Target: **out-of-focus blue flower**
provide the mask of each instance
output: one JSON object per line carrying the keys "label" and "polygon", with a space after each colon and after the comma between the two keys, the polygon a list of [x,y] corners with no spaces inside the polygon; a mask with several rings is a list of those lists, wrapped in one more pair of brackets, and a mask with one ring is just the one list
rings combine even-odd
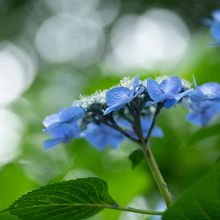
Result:
{"label": "out-of-focus blue flower", "polygon": [[[114,88],[110,90],[106,93],[106,103],[108,107],[104,112],[104,115],[106,115],[112,112],[112,111],[116,111],[120,109],[132,101],[135,97],[139,95],[144,91],[144,87],[140,87],[139,90],[138,87],[140,84],[138,77],[136,76],[134,79],[133,83],[133,87],[131,91],[129,88],[122,86]],[[138,91],[136,90],[138,89]]]}
{"label": "out-of-focus blue flower", "polygon": [[[136,133],[132,124],[125,119],[123,118],[119,118],[116,120],[118,125],[126,130],[126,132],[137,140],[139,139]],[[146,138],[148,134],[151,124],[152,120],[150,116],[142,116],[141,119],[141,125],[144,138]],[[151,136],[151,137],[160,138],[164,136],[163,132],[161,128],[155,125],[152,131]]]}
{"label": "out-of-focus blue flower", "polygon": [[189,107],[190,108],[190,112],[186,117],[186,119],[194,125],[199,126],[206,126],[211,120],[213,118],[220,112],[220,103],[216,102],[208,101],[201,101],[197,102],[192,102]]}
{"label": "out-of-focus blue flower", "polygon": [[214,10],[212,14],[213,20],[209,19],[205,19],[204,22],[206,25],[210,26],[211,30],[211,34],[214,39],[216,44],[220,46],[220,10]]}
{"label": "out-of-focus blue flower", "polygon": [[120,133],[109,126],[104,124],[100,124],[90,123],[85,131],[82,132],[81,136],[85,138],[89,143],[99,150],[105,149],[106,147],[111,146],[116,149],[124,138],[124,136]]}
{"label": "out-of-focus blue flower", "polygon": [[45,140],[44,145],[45,149],[49,149],[54,146],[61,143],[66,142],[67,142],[73,138],[75,138],[79,137],[80,131],[79,125],[75,122],[84,116],[84,110],[80,107],[74,106],[69,108],[64,108],[58,111],[58,112],[46,117],[43,122],[44,126],[45,126],[44,133],[51,135],[51,139]]}
{"label": "out-of-focus blue flower", "polygon": [[178,101],[191,92],[191,90],[187,90],[181,93],[182,87],[180,79],[176,76],[172,76],[167,79],[163,80],[161,83],[157,83],[156,81],[152,79],[148,79],[147,82],[147,91],[150,97],[150,98],[154,101],[146,103],[149,104],[147,105],[159,103],[160,102],[164,102],[164,107],[166,108],[170,108],[175,105]]}
{"label": "out-of-focus blue flower", "polygon": [[192,94],[191,96],[191,100],[194,102],[210,100],[211,101],[220,101],[220,84],[213,82],[206,83],[200,86],[198,86],[196,81],[194,77],[194,84],[196,89],[195,90]]}

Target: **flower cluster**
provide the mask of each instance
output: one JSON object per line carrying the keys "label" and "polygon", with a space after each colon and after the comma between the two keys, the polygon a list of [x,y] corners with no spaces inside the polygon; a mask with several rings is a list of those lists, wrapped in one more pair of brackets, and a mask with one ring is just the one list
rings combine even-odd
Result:
{"label": "flower cluster", "polygon": [[163,137],[163,131],[159,127],[155,125],[157,117],[162,108],[170,109],[178,103],[181,103],[189,108],[189,112],[186,119],[193,124],[199,126],[206,126],[216,114],[220,112],[220,84],[212,82],[198,86],[194,78],[194,88],[191,88],[191,84],[185,80],[181,80],[178,76],[164,77],[160,77],[155,80],[151,79],[140,81],[137,76],[133,79],[126,77],[122,80],[119,85],[107,90],[99,91],[89,96],[81,96],[79,100],[74,101],[72,106],[68,108],[64,108],[44,119],[43,123],[45,127],[44,132],[50,135],[50,139],[44,142],[45,149],[49,149],[54,146],[61,143],[67,142],[75,138],[85,138],[90,144],[98,149],[103,149],[109,146],[117,148],[123,140],[127,139],[139,143],[144,143],[148,141],[149,137]]}
{"label": "flower cluster", "polygon": [[213,11],[212,15],[213,19],[205,19],[204,22],[206,25],[210,26],[211,32],[211,34],[214,40],[215,40],[215,44],[219,46],[220,46],[220,9],[218,10]]}

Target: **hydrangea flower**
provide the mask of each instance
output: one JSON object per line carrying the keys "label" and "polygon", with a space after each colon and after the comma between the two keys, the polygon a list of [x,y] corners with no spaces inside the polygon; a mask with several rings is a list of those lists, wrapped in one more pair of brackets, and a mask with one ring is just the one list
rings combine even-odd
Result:
{"label": "hydrangea flower", "polygon": [[175,105],[178,101],[191,92],[191,90],[188,90],[181,92],[182,88],[181,80],[176,76],[173,76],[166,79],[159,83],[156,81],[152,79],[148,79],[147,82],[147,90],[148,94],[152,100],[153,101],[147,103],[149,104],[147,105],[154,104],[161,102],[164,102],[164,107],[166,108],[170,108]]}
{"label": "hydrangea flower", "polygon": [[87,128],[82,134],[81,136],[85,138],[91,145],[100,150],[104,149],[109,146],[111,146],[116,149],[124,138],[124,136],[120,133],[109,126],[104,124],[98,124],[90,123]]}
{"label": "hydrangea flower", "polygon": [[110,90],[106,93],[106,103],[108,107],[104,112],[104,115],[106,115],[112,112],[112,111],[116,111],[120,109],[130,102],[136,97],[141,94],[144,90],[144,88],[142,87],[138,89],[138,87],[140,84],[138,77],[135,77],[133,83],[132,89],[122,86],[114,88]]}
{"label": "hydrangea flower", "polygon": [[195,102],[190,104],[190,112],[186,117],[186,119],[194,125],[199,126],[206,126],[219,112],[220,114],[220,103],[209,101],[198,101],[200,102]]}
{"label": "hydrangea flower", "polygon": [[212,20],[210,19],[205,19],[204,22],[206,25],[210,26],[211,30],[211,34],[214,40],[215,40],[215,44],[219,45],[220,47],[220,9],[218,10],[213,11],[212,15],[213,19]]}
{"label": "hydrangea flower", "polygon": [[71,139],[79,136],[80,132],[80,130],[79,126],[76,121],[83,117],[85,113],[83,109],[80,107],[75,106],[68,108],[64,108],[58,111],[58,112],[46,117],[43,122],[44,126],[45,126],[44,133],[51,135],[51,139],[45,141],[44,144],[45,149],[48,149],[56,145],[64,142],[68,142]]}
{"label": "hydrangea flower", "polygon": [[188,104],[190,111],[190,112],[186,117],[187,120],[193,124],[197,126],[206,126],[210,122],[212,118],[214,118],[216,114],[220,112],[220,84],[213,82],[209,82],[200,86],[199,87],[194,77],[194,79],[195,91],[190,95],[191,103]]}
{"label": "hydrangea flower", "polygon": [[[72,139],[81,137],[86,139],[91,145],[100,150],[110,146],[117,148],[124,139],[130,140],[142,144],[148,142],[149,136],[154,137],[163,137],[163,131],[155,124],[157,116],[163,107],[168,108],[172,107],[183,99],[190,111],[187,116],[187,120],[196,125],[202,126],[207,125],[216,114],[220,112],[220,85],[217,83],[208,83],[198,86],[194,78],[195,90],[191,89],[190,83],[175,76],[160,78],[156,80],[148,79],[141,81],[136,77],[133,79],[127,77],[120,81],[120,85],[107,90],[99,91],[89,96],[80,96],[80,99],[75,101],[72,107],[62,109],[44,119],[43,123],[45,127],[44,132],[52,137],[44,142],[45,149],[48,149],[58,144],[67,142]],[[143,133],[143,139],[138,133]],[[161,105],[154,105],[159,102]],[[114,114],[109,113],[114,112]]]}
{"label": "hydrangea flower", "polygon": [[210,100],[211,101],[220,101],[220,84],[213,82],[206,83],[200,86],[198,86],[196,81],[194,77],[194,83],[196,90],[192,93],[191,98],[191,99],[193,102],[202,101]]}

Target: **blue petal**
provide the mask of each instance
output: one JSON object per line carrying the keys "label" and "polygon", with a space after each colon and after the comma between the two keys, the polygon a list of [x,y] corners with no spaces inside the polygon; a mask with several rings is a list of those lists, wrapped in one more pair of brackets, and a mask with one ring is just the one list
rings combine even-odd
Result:
{"label": "blue petal", "polygon": [[200,101],[205,99],[205,96],[203,92],[198,85],[194,76],[193,74],[193,79],[194,85],[196,90],[191,94],[191,100],[194,102]]}
{"label": "blue petal", "polygon": [[191,89],[189,90],[187,90],[174,96],[174,98],[168,99],[167,99],[164,105],[164,107],[168,109],[172,107],[183,98],[186,96],[190,95],[195,91]]}
{"label": "blue petal", "polygon": [[62,140],[64,139],[58,138],[54,139],[51,139],[44,141],[44,149],[47,150],[48,150],[56,145],[60,144],[65,141]]}
{"label": "blue petal", "polygon": [[71,108],[66,108],[59,112],[60,122],[62,122],[75,121],[79,119],[83,116],[85,112],[84,112],[83,108],[79,107],[69,107]]}
{"label": "blue petal", "polygon": [[43,122],[44,126],[47,127],[54,123],[61,122],[66,122],[75,121],[79,119],[84,116],[85,110],[84,112],[83,108],[74,106],[74,107],[60,109],[59,111],[51,115],[46,117]]}
{"label": "blue petal", "polygon": [[203,126],[207,125],[216,114],[220,112],[220,103],[217,103],[209,101],[204,101],[200,102],[196,102],[194,103],[190,106],[191,111],[190,112],[185,118],[193,124],[199,126]]}
{"label": "blue petal", "polygon": [[207,100],[220,100],[220,84],[213,82],[208,82],[210,83],[206,83],[200,86],[198,86],[197,85],[196,90],[193,94],[192,92],[191,99],[194,103],[195,102]]}
{"label": "blue petal", "polygon": [[47,116],[43,121],[43,125],[46,127],[50,126],[51,124],[59,122],[59,114],[58,113],[54,113],[54,114]]}
{"label": "blue petal", "polygon": [[131,99],[129,98],[125,99],[127,100],[122,100],[114,105],[111,106],[107,108],[104,112],[104,116],[112,112],[112,111],[116,111],[122,108],[123,107],[125,107],[123,106],[131,101]]}
{"label": "blue petal", "polygon": [[47,134],[50,134],[52,138],[59,138],[68,139],[73,138],[78,136],[80,132],[80,130],[79,126],[75,123],[70,123],[72,124],[66,123],[55,123],[49,126],[50,127],[45,128],[44,132]]}
{"label": "blue petal", "polygon": [[202,126],[202,121],[201,114],[196,112],[191,112],[186,116],[186,120],[193,124],[194,125],[198,126]]}
{"label": "blue petal", "polygon": [[167,110],[168,109],[174,106],[177,102],[177,100],[173,98],[174,99],[167,99],[165,102],[164,106]]}
{"label": "blue petal", "polygon": [[202,85],[199,87],[202,92],[209,97],[214,97],[219,96],[220,98],[220,84],[213,82],[208,82],[210,83],[206,83]]}
{"label": "blue petal", "polygon": [[106,94],[106,102],[108,106],[109,107],[105,110],[104,115],[106,115],[113,111],[116,111],[123,107],[123,106],[131,101],[133,97],[131,96],[131,92],[128,88],[124,87],[119,87],[109,90]]}
{"label": "blue petal", "polygon": [[138,76],[135,76],[134,78],[132,91],[131,94],[131,96],[135,96],[134,95],[139,84],[140,84]]}
{"label": "blue petal", "polygon": [[165,93],[168,93],[177,94],[181,91],[181,87],[182,88],[180,79],[176,76],[172,76],[167,79],[162,81],[159,86],[161,90]]}
{"label": "blue petal", "polygon": [[164,135],[163,131],[160,127],[156,126],[155,126],[152,131],[152,137],[162,138]]}
{"label": "blue petal", "polygon": [[121,134],[110,127],[106,125],[100,124],[101,125],[97,125],[93,123],[90,123],[87,128],[82,134],[82,135],[91,145],[100,150],[101,150],[107,147],[108,146],[118,147],[119,143],[120,144],[124,137]]}
{"label": "blue petal", "polygon": [[159,96],[160,98],[163,94],[159,87],[159,86],[155,80],[149,79],[147,81],[147,91],[150,97],[153,101],[157,101]]}
{"label": "blue petal", "polygon": [[212,13],[212,18],[213,16],[214,20],[220,22],[220,10],[218,9],[219,10],[214,10]]}
{"label": "blue petal", "polygon": [[217,41],[218,44],[220,41],[220,22],[216,23],[214,23],[211,27],[211,33],[212,37]]}
{"label": "blue petal", "polygon": [[128,88],[124,87],[116,87],[118,88],[114,88],[110,90],[106,93],[106,102],[108,106],[111,106],[116,104],[128,98],[130,98],[130,94],[131,92]]}
{"label": "blue petal", "polygon": [[[146,117],[142,117],[141,120],[143,134],[145,138],[147,137],[152,121],[153,120],[149,117],[151,116],[144,116]],[[153,126],[155,127],[153,128],[151,136],[154,137],[159,137],[157,138],[163,137],[163,133],[162,129],[157,126]]]}

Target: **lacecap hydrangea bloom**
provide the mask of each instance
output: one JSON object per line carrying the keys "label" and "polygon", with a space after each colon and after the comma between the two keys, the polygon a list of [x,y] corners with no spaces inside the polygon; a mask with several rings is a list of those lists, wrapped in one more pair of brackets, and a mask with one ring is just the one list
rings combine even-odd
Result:
{"label": "lacecap hydrangea bloom", "polygon": [[204,22],[206,25],[210,26],[210,28],[211,34],[214,40],[216,45],[220,46],[220,9],[213,11],[212,14],[212,19],[205,19]]}
{"label": "lacecap hydrangea bloom", "polygon": [[45,127],[44,132],[52,137],[44,142],[45,149],[49,149],[58,144],[68,142],[73,139],[80,138],[86,139],[91,145],[100,150],[110,146],[114,148],[118,148],[122,141],[127,140],[133,141],[140,144],[147,142],[150,137],[160,138],[164,135],[162,129],[156,125],[156,120],[158,115],[163,108],[169,109],[181,103],[189,109],[186,119],[193,124],[199,126],[205,126],[211,121],[213,117],[220,112],[220,84],[212,82],[198,86],[194,78],[194,88],[191,87],[191,83],[176,76],[164,77],[160,77],[155,80],[151,79],[140,80],[137,76],[133,78],[126,77],[121,80],[120,84],[107,90],[99,91],[89,96],[80,96],[79,100],[74,100],[72,107],[64,108],[44,119],[43,123]]}

